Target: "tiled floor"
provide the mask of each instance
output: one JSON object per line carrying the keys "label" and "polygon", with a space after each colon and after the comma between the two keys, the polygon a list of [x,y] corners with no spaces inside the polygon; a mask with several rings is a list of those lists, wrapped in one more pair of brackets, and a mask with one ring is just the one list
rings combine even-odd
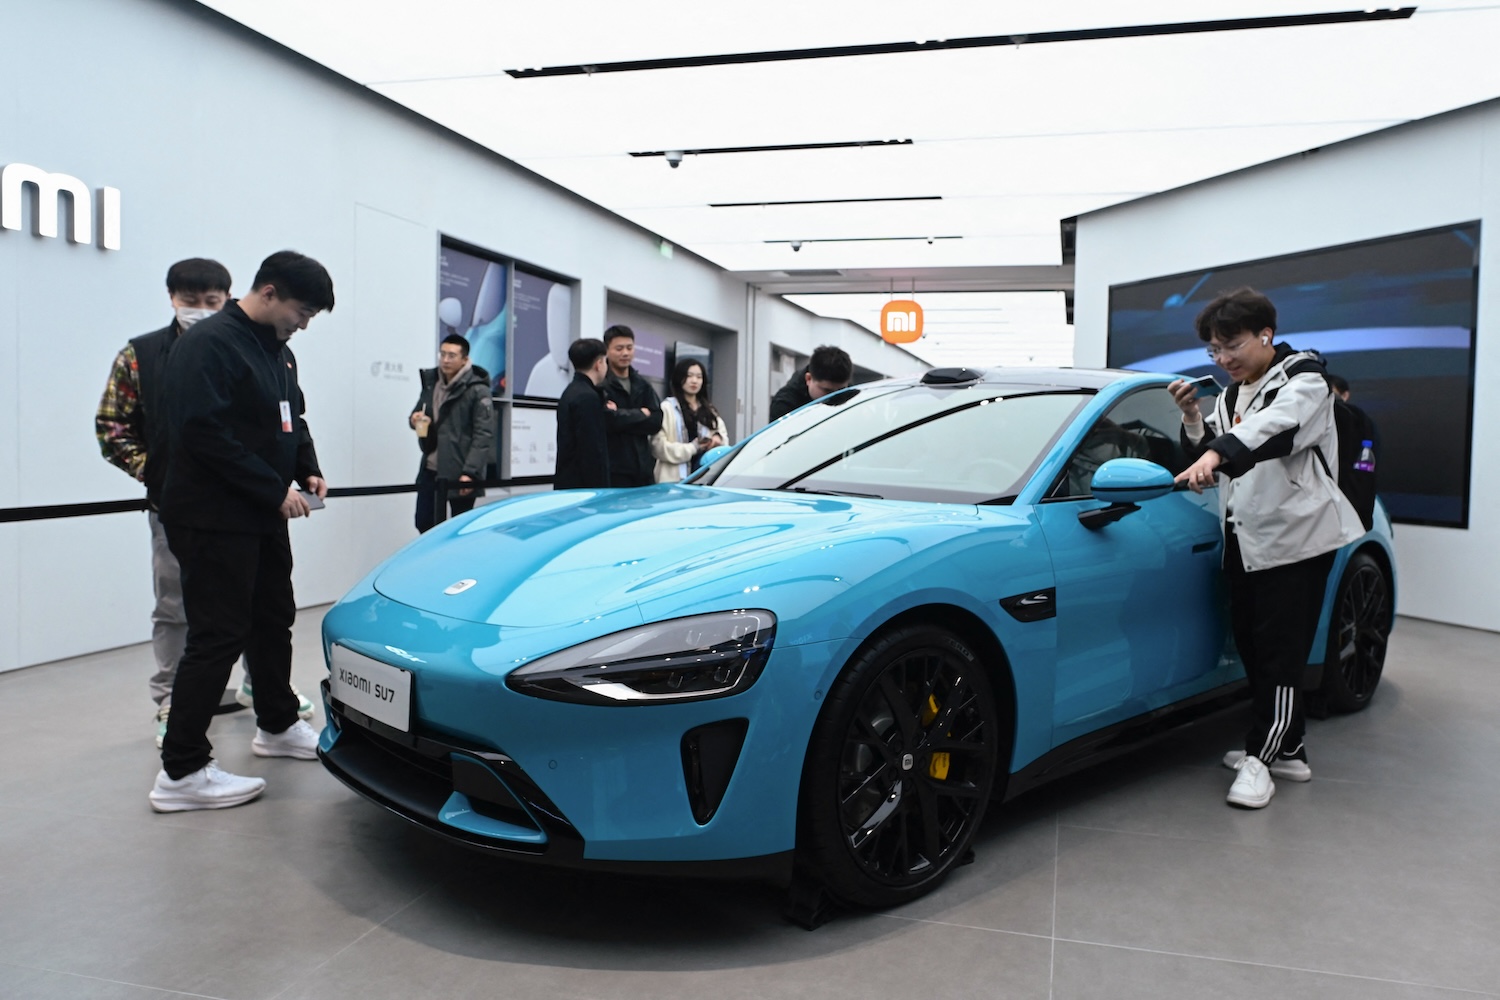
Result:
{"label": "tiled floor", "polygon": [[[1269,809],[1236,811],[1222,802],[1231,776],[1217,762],[1244,727],[1238,710],[996,810],[981,836],[977,859],[933,896],[894,912],[843,916],[812,934],[782,922],[779,893],[769,887],[596,876],[507,865],[440,843],[349,793],[314,763],[252,758],[248,712],[217,719],[213,733],[226,768],[269,778],[264,798],[239,809],[158,817],[145,799],[157,766],[146,687],[150,647],[140,646],[0,675],[0,998],[126,1000],[189,996],[250,1000],[424,998],[965,998],[1424,998],[1500,994],[1500,635],[1402,619],[1396,629],[1384,684],[1367,713],[1312,724],[1308,739],[1317,778],[1306,786],[1282,782]],[[312,692],[320,674],[316,610],[299,620],[297,682]]]}

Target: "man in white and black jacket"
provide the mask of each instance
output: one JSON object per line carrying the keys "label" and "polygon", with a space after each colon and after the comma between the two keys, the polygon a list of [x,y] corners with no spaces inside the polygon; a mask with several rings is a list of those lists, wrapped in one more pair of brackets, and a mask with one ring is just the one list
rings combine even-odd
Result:
{"label": "man in white and black jacket", "polygon": [[1251,687],[1254,720],[1243,749],[1228,752],[1223,762],[1238,772],[1226,798],[1230,804],[1250,808],[1265,807],[1276,790],[1272,776],[1294,781],[1309,781],[1311,772],[1303,742],[1304,718],[1301,681],[1315,634],[1327,579],[1337,550],[1365,533],[1358,516],[1339,488],[1334,467],[1338,452],[1331,391],[1318,355],[1275,342],[1276,310],[1268,298],[1251,288],[1241,288],[1218,296],[1200,312],[1194,324],[1211,357],[1235,383],[1217,399],[1206,420],[1199,409],[1196,384],[1180,380],[1168,386],[1183,414],[1182,442],[1196,461],[1176,478],[1198,492],[1217,483],[1225,536],[1224,558],[1233,632]]}

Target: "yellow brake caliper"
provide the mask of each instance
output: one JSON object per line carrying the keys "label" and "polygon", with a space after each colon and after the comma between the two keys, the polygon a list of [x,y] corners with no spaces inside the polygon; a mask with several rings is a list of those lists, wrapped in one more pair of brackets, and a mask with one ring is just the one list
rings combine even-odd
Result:
{"label": "yellow brake caliper", "polygon": [[[930,758],[928,771],[931,778],[938,780],[946,780],[950,766],[950,755],[946,752],[934,752]],[[939,713],[939,707],[934,695],[930,694],[927,704],[923,711],[920,723],[924,726],[930,725]]]}

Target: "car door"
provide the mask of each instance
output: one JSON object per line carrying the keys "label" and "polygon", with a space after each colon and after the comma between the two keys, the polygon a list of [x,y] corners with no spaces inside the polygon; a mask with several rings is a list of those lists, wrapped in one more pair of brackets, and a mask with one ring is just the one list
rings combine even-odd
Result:
{"label": "car door", "polygon": [[1080,521],[1079,514],[1109,506],[1088,493],[1093,471],[1110,458],[1135,457],[1155,461],[1176,474],[1188,464],[1178,440],[1180,412],[1163,386],[1142,388],[1122,398],[1094,423],[1046,498],[1035,509],[1051,554],[1056,580],[1057,653],[1055,673],[1053,732],[1054,745],[1169,703],[1229,680],[1224,654],[1226,623],[1220,567],[1223,546],[1215,489],[1199,495],[1183,489],[1144,503],[1120,519],[1091,527]]}

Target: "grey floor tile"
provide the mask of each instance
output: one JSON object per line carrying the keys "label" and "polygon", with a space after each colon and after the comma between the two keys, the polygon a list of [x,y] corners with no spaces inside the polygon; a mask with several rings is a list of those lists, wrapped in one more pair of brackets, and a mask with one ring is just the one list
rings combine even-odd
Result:
{"label": "grey floor tile", "polygon": [[[1100,831],[1062,827],[1060,841],[1057,935],[1065,939],[1472,990],[1487,990],[1500,982],[1500,951],[1493,947],[1500,924],[1500,872],[1445,865],[1440,855],[1425,854],[1378,859]],[[1270,818],[1272,809],[1244,815]]]}
{"label": "grey floor tile", "polygon": [[[0,997],[124,1000],[190,995],[242,1000],[409,997],[720,998],[753,997],[1049,997],[1235,997],[1261,995],[1418,1000],[1500,989],[1500,850],[1493,835],[1500,814],[1500,635],[1402,619],[1393,637],[1386,682],[1367,712],[1310,724],[1315,781],[1282,785],[1270,809],[1245,813],[1222,804],[1230,776],[1217,762],[1246,728],[1244,708],[1228,710],[1141,750],[994,807],[978,839],[976,863],[957,869],[939,893],[883,915],[844,914],[812,934],[782,921],[780,892],[770,886],[597,876],[505,864],[442,843],[349,792],[313,763],[257,759],[247,752],[255,721],[247,712],[218,718],[213,732],[223,766],[269,779],[263,799],[238,809],[157,817],[144,799],[159,765],[152,741],[149,646],[111,651],[0,676]],[[294,680],[311,695],[322,676],[318,609],[298,616]]]}
{"label": "grey floor tile", "polygon": [[286,994],[284,1000],[315,1000],[405,998],[413,981],[429,996],[538,997],[674,1000],[787,997],[851,998],[1046,998],[1050,974],[1051,940],[872,915],[848,915],[812,933],[767,918],[766,893],[757,889],[574,876],[549,880],[539,893],[531,879],[474,880],[430,894],[351,947]]}
{"label": "grey floor tile", "polygon": [[17,1000],[184,1000],[190,995],[172,991],[167,991],[109,980],[23,967],[0,962],[0,996]]}
{"label": "grey floor tile", "polygon": [[1053,998],[1059,1000],[1264,1000],[1268,997],[1302,997],[1320,1000],[1453,1000],[1497,994],[1462,991],[1269,966],[1060,941],[1056,951]]}
{"label": "grey floor tile", "polygon": [[451,872],[451,859],[426,855],[428,837],[414,841],[409,861],[401,869],[377,868],[363,852],[321,843],[300,844],[293,837],[274,841],[181,827],[160,816],[143,823],[96,823],[34,810],[6,828],[6,836],[25,845],[24,856],[6,850],[7,877],[0,884],[0,962],[237,1000],[273,995],[414,900]]}

